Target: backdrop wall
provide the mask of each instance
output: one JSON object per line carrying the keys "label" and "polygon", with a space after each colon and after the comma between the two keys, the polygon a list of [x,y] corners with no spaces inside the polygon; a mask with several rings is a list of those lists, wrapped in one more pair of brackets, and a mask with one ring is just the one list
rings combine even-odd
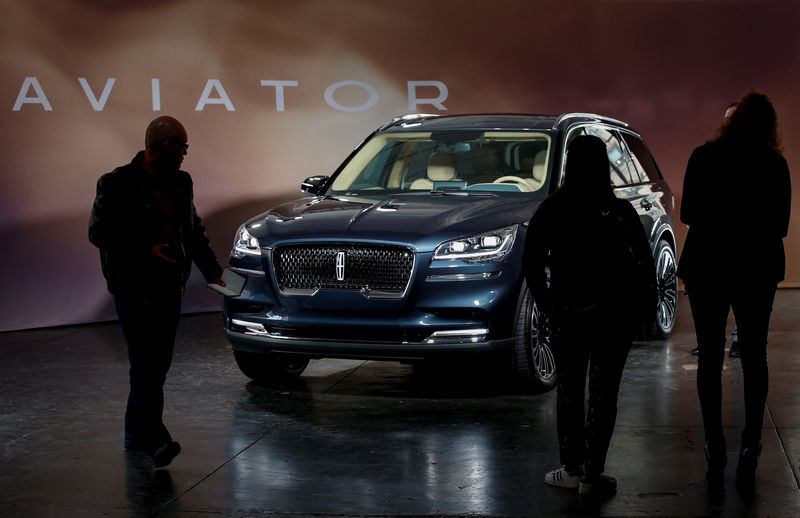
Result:
{"label": "backdrop wall", "polygon": [[[404,0],[366,1],[150,0],[119,2],[112,0],[0,0],[0,116],[3,189],[0,200],[0,246],[2,250],[0,330],[115,319],[112,301],[101,276],[97,251],[87,242],[86,229],[97,176],[127,162],[142,148],[145,125],[160,113],[174,115],[187,127],[191,147],[184,166],[195,178],[195,200],[221,262],[225,262],[238,224],[278,202],[299,196],[299,182],[309,175],[330,173],[372,129],[402,113],[525,112],[534,113],[595,112],[626,120],[642,132],[679,199],[688,154],[712,135],[726,106],[750,88],[762,89],[775,100],[790,168],[800,165],[798,108],[800,3],[769,1],[666,1]],[[222,298],[203,286],[199,274],[192,275],[183,311],[219,310]],[[789,257],[786,286],[800,286],[797,180],[794,184],[794,218],[786,244]],[[719,211],[744,210],[748,207],[721,206]],[[687,229],[678,224],[681,240]]]}

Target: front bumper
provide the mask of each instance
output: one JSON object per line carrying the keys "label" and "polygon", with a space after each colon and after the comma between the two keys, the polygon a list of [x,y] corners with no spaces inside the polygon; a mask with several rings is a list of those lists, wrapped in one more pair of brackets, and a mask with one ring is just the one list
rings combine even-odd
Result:
{"label": "front bumper", "polygon": [[514,346],[513,332],[519,295],[519,258],[511,256],[499,263],[467,264],[451,261],[431,262],[432,253],[418,254],[407,295],[402,298],[375,298],[357,291],[322,289],[309,296],[284,295],[278,292],[272,272],[263,273],[236,269],[249,277],[241,296],[225,298],[225,330],[234,350],[257,353],[296,353],[318,358],[328,357],[397,360],[416,360],[430,357],[489,352]]}
{"label": "front bumper", "polygon": [[455,330],[458,334],[440,334],[433,339],[422,342],[396,342],[312,339],[275,335],[256,328],[254,331],[241,331],[226,329],[227,338],[235,351],[259,353],[284,353],[301,354],[316,358],[340,358],[406,361],[428,359],[445,356],[487,353],[512,347],[514,342],[513,338],[497,340],[485,340],[479,335],[472,336]]}

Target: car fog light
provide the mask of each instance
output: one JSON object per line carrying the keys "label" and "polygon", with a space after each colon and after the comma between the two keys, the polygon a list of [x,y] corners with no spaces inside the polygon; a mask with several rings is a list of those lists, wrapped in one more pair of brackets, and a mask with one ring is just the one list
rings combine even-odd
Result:
{"label": "car fog light", "polygon": [[486,341],[488,334],[488,329],[467,329],[463,330],[451,330],[437,331],[430,335],[426,342],[429,344],[450,344],[473,343],[480,343]]}

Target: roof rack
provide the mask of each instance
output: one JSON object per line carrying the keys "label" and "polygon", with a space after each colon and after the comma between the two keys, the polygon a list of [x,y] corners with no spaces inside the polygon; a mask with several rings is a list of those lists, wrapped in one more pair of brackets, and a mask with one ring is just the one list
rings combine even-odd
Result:
{"label": "roof rack", "polygon": [[572,118],[587,118],[619,124],[625,127],[629,127],[629,124],[619,120],[609,117],[591,113],[567,113],[558,117],[556,121],[554,122],[553,129],[557,129],[561,122],[567,119]]}

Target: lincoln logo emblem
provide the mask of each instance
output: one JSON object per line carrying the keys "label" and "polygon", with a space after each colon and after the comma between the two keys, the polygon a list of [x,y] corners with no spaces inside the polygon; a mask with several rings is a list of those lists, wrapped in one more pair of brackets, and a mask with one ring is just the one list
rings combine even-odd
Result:
{"label": "lincoln logo emblem", "polygon": [[345,274],[345,252],[339,251],[336,256],[336,262],[335,266],[336,278],[339,281],[343,281]]}

